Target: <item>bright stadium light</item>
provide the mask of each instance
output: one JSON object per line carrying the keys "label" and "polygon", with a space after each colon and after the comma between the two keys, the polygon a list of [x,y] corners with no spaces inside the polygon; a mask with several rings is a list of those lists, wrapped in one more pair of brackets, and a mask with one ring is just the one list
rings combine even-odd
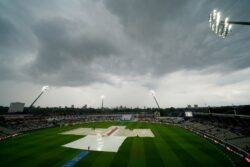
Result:
{"label": "bright stadium light", "polygon": [[151,95],[154,96],[156,95],[154,94],[156,94],[154,90],[150,90]]}
{"label": "bright stadium light", "polygon": [[233,21],[229,21],[229,17],[227,17],[224,19],[223,20],[222,15],[220,11],[214,10],[210,13],[209,18],[209,26],[212,31],[219,37],[222,38],[226,38],[229,34],[230,33],[232,28],[232,24],[243,25],[250,25],[250,22],[243,22]]}
{"label": "bright stadium light", "polygon": [[158,108],[159,110],[160,108],[160,107],[155,95],[156,94],[154,90],[150,90],[150,94],[152,95],[155,102]]}
{"label": "bright stadium light", "polygon": [[40,93],[37,97],[31,104],[29,108],[29,110],[33,107],[34,103],[41,97],[41,95],[49,89],[49,86],[43,86]]}
{"label": "bright stadium light", "polygon": [[48,90],[49,88],[49,86],[43,86],[41,91],[44,92]]}
{"label": "bright stadium light", "polygon": [[210,13],[209,18],[209,25],[211,30],[218,36],[222,38],[223,38],[227,37],[230,31],[231,27],[231,25],[229,23],[229,19],[227,16],[225,20],[222,19],[222,15],[221,12],[217,11],[218,10],[214,10]]}

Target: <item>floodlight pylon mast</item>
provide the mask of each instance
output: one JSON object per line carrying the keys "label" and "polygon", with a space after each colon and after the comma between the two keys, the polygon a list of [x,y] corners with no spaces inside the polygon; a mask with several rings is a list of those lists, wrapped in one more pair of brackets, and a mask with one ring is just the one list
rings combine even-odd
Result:
{"label": "floodlight pylon mast", "polygon": [[37,97],[31,104],[28,109],[28,111],[30,111],[34,104],[42,95],[45,91],[49,89],[49,86],[43,86],[41,91]]}
{"label": "floodlight pylon mast", "polygon": [[158,102],[155,96],[153,96],[154,99],[157,105],[158,109],[160,109],[159,103]]}
{"label": "floodlight pylon mast", "polygon": [[104,101],[103,97],[102,99],[101,105],[101,109],[103,109]]}
{"label": "floodlight pylon mast", "polygon": [[227,23],[231,24],[242,25],[250,25],[250,22],[246,22],[238,21],[230,21]]}
{"label": "floodlight pylon mast", "polygon": [[33,107],[34,103],[39,99],[44,92],[43,90],[31,104],[29,108],[29,110]]}

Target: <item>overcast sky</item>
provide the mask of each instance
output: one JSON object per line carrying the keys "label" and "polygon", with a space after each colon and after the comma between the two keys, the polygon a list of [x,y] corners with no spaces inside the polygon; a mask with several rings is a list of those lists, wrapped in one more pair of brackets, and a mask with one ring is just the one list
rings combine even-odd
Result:
{"label": "overcast sky", "polygon": [[149,93],[152,88],[155,92],[161,107],[182,107],[188,104],[197,104],[201,106],[212,105],[250,104],[250,26],[233,26],[230,36],[226,39],[218,39],[210,30],[208,24],[208,15],[215,8],[221,10],[224,16],[229,16],[232,21],[250,21],[250,0],[111,0],[10,0],[0,0],[0,105],[8,106],[10,102],[16,101],[25,102],[28,106],[39,93],[42,85],[50,85],[51,89],[39,99],[36,105],[45,106],[68,106],[72,104],[79,106],[87,105],[99,108],[101,102],[100,97],[103,93],[106,97],[105,106],[112,107],[120,105],[131,107],[155,107],[155,103]]}

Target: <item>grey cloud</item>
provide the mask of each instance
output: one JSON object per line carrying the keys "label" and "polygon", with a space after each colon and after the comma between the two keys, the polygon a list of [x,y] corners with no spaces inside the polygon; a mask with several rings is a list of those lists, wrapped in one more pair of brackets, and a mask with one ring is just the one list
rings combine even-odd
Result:
{"label": "grey cloud", "polygon": [[0,43],[1,49],[3,49],[8,45],[14,44],[13,43],[14,40],[14,43],[17,37],[15,36],[17,32],[17,30],[16,30],[14,25],[7,19],[3,17],[0,17],[0,27],[1,25],[0,34],[0,39],[1,37]]}
{"label": "grey cloud", "polygon": [[5,58],[12,54],[17,50],[23,51],[28,48],[27,47],[26,43],[29,41],[29,37],[26,36],[22,34],[22,29],[18,27],[19,26],[15,24],[15,22],[8,18],[0,15],[0,53],[5,55]]}
{"label": "grey cloud", "polygon": [[[142,68],[146,66],[149,71],[158,77],[168,73],[183,69],[192,70],[201,70],[213,66],[219,65],[229,67],[223,69],[232,70],[236,70],[248,67],[250,60],[248,54],[248,49],[246,41],[250,41],[245,36],[249,36],[249,30],[239,33],[234,31],[232,34],[236,33],[238,37],[232,36],[225,40],[218,39],[214,34],[209,31],[207,19],[210,11],[215,8],[225,11],[225,14],[232,14],[236,19],[242,9],[245,11],[250,3],[247,1],[242,2],[240,6],[234,1],[222,1],[218,2],[204,1],[186,1],[182,0],[176,1],[118,1],[107,0],[106,3],[108,9],[115,14],[119,16],[121,23],[125,26],[126,32],[141,43],[146,43],[143,45],[145,52],[147,61],[139,62],[138,65]],[[246,14],[246,11],[243,15],[250,17],[250,13]],[[235,5],[238,5],[238,8],[231,8]],[[245,43],[242,43],[242,38]]]}
{"label": "grey cloud", "polygon": [[[216,66],[222,66],[215,69],[214,73],[231,72],[249,67],[250,58],[249,51],[250,29],[235,26],[231,36],[225,40],[218,39],[209,31],[207,18],[210,11],[215,8],[221,9],[227,15],[232,15],[232,19],[244,20],[250,17],[247,6],[250,6],[250,1],[242,0],[240,4],[232,0],[215,1],[183,0],[105,0],[101,1],[89,1],[90,7],[97,8],[97,14],[86,9],[85,3],[76,4],[64,5],[65,1],[41,2],[32,1],[24,5],[17,1],[2,3],[0,9],[3,9],[0,16],[0,39],[0,60],[12,61],[21,56],[31,60],[17,68],[10,68],[2,63],[0,70],[6,80],[9,74],[13,75],[12,78],[23,78],[35,83],[47,83],[60,86],[76,86],[87,85],[97,82],[113,83],[104,74],[123,76],[141,76],[149,74],[158,77],[180,70],[202,70]],[[88,11],[90,15],[82,15],[80,13]],[[23,12],[12,12],[19,9]],[[144,85],[152,85],[150,82]]]}
{"label": "grey cloud", "polygon": [[187,1],[179,1],[181,0],[173,1],[159,0],[155,1],[147,0],[129,0],[125,1],[121,0],[106,0],[105,2],[108,9],[113,13],[119,17],[121,22],[125,29],[133,38],[137,39],[146,40],[144,39],[152,40],[152,37],[156,38],[162,35],[162,31],[163,25],[168,21],[172,21],[176,19],[176,16],[181,16],[184,14],[183,11],[184,6],[189,2]]}
{"label": "grey cloud", "polygon": [[57,74],[60,82],[59,84],[57,80],[51,81],[56,83],[54,84],[61,85],[65,84],[68,85],[74,85],[89,84],[96,81],[104,82],[102,78],[95,74],[96,70],[91,67],[92,62],[97,58],[109,58],[110,55],[119,54],[119,51],[110,40],[93,34],[80,34],[74,35],[75,24],[68,20],[59,18],[55,18],[55,19],[44,21],[34,26],[34,32],[38,39],[39,45],[39,51],[35,60],[29,69],[31,74],[35,76],[39,75],[40,73],[44,74],[49,75]]}

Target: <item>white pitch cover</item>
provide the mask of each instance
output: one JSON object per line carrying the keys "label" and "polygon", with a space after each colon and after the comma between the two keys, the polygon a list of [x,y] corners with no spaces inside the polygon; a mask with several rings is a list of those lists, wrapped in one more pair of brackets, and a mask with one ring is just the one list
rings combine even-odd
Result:
{"label": "white pitch cover", "polygon": [[126,138],[125,136],[110,136],[92,135],[88,135],[85,137],[67,144],[62,146],[78,149],[89,150],[96,151],[115,152],[117,152],[119,148]]}

